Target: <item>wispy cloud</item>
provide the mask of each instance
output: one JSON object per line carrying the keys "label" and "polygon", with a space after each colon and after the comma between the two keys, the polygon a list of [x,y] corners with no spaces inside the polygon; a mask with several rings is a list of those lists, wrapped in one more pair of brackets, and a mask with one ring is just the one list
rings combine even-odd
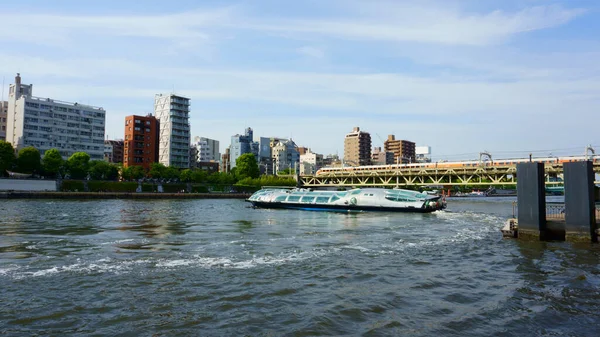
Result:
{"label": "wispy cloud", "polygon": [[0,38],[7,40],[25,41],[40,44],[53,44],[66,45],[75,41],[84,36],[89,39],[96,37],[125,37],[152,38],[164,40],[173,40],[178,43],[194,41],[199,42],[209,39],[210,35],[205,31],[210,27],[230,22],[235,10],[234,6],[214,9],[192,11],[172,14],[152,15],[129,15],[125,16],[107,15],[76,15],[24,13],[12,13],[3,15],[3,27],[20,27],[23,22],[27,22],[27,26],[17,30],[7,29],[0,30]]}
{"label": "wispy cloud", "polygon": [[320,48],[319,48],[312,46],[304,46],[297,49],[297,52],[303,55],[308,57],[320,59],[325,57],[325,52]]}
{"label": "wispy cloud", "polygon": [[355,125],[382,137],[390,133],[434,147],[436,152],[452,153],[452,149],[497,148],[498,137],[489,137],[490,130],[502,129],[510,136],[501,140],[507,147],[533,143],[553,144],[566,141],[555,139],[544,130],[559,123],[570,142],[580,142],[594,133],[592,121],[600,108],[600,68],[595,61],[600,52],[597,42],[575,51],[560,39],[551,36],[542,49],[532,32],[563,31],[562,40],[569,40],[579,32],[567,29],[569,23],[595,13],[563,4],[533,6],[519,2],[518,6],[490,7],[492,2],[480,3],[480,8],[466,8],[467,1],[375,1],[333,0],[325,2],[311,2],[313,7],[300,11],[289,9],[287,3],[263,9],[263,4],[250,2],[198,10],[167,11],[157,14],[113,15],[86,13],[69,14],[58,9],[43,14],[13,11],[1,19],[7,27],[21,27],[17,34],[9,29],[0,30],[0,38],[6,43],[0,52],[1,76],[12,76],[20,70],[26,83],[34,83],[34,94],[106,107],[109,115],[107,134],[121,135],[123,116],[151,111],[154,93],[173,91],[193,98],[192,130],[195,134],[210,135],[221,140],[224,148],[230,135],[250,125],[263,136],[290,136],[313,147],[318,152],[333,152],[343,146],[343,135]]}
{"label": "wispy cloud", "polygon": [[391,2],[385,2],[386,6],[378,6],[379,2],[369,4],[361,1],[361,6],[349,17],[334,17],[322,19],[287,20],[278,22],[268,21],[247,26],[254,29],[278,32],[293,32],[305,34],[316,34],[339,38],[358,40],[403,41],[465,45],[486,45],[500,42],[515,34],[559,26],[586,12],[582,9],[566,9],[557,5],[532,7],[515,12],[508,12],[497,10],[482,14],[461,12],[451,8],[445,8],[438,3],[439,7],[416,6],[412,4],[395,5]]}

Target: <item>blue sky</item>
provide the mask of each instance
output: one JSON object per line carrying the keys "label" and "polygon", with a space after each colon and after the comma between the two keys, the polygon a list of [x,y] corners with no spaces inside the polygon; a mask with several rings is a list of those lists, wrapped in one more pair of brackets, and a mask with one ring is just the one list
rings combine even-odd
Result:
{"label": "blue sky", "polygon": [[34,83],[34,95],[104,107],[107,112],[107,134],[111,139],[123,138],[124,116],[152,112],[154,94],[174,92],[192,98],[191,134],[220,140],[222,150],[229,145],[230,136],[252,126],[255,136],[292,137],[298,145],[310,147],[317,153],[343,153],[343,138],[355,125],[372,134],[373,146],[381,146],[388,134],[432,147],[434,159],[476,158],[485,149],[498,158],[512,156],[582,154],[588,143],[600,148],[600,2],[589,0],[550,1],[544,0],[486,0],[360,1],[356,0],[300,1],[143,1],[40,1],[0,2],[1,21],[0,76],[6,79],[4,93],[18,71],[26,83]]}

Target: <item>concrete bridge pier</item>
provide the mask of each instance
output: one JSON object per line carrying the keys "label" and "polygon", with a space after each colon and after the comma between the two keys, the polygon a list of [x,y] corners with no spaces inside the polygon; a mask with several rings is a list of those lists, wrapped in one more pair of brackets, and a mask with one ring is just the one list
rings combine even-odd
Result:
{"label": "concrete bridge pier", "polygon": [[593,165],[589,160],[584,162],[571,162],[563,164],[564,173],[565,203],[565,239],[568,241],[581,242],[598,242],[598,235],[596,231],[594,178]]}
{"label": "concrete bridge pier", "polygon": [[528,162],[530,163],[521,163],[517,164],[517,195],[518,217],[518,233],[519,239],[540,240],[544,240],[548,239],[546,216],[545,188],[544,177],[544,163]]}

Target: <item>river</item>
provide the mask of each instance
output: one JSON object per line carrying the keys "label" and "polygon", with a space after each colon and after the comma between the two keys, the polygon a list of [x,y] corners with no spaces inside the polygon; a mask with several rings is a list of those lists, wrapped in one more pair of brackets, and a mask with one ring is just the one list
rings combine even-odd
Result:
{"label": "river", "polygon": [[431,214],[361,213],[354,214],[284,210],[251,209],[243,200],[104,200],[82,201],[14,200],[0,201],[0,335],[19,336],[47,335],[116,336],[358,336],[596,336],[600,328],[600,247],[590,244],[527,242],[501,238],[500,228],[512,212],[512,198],[450,199],[448,210]]}

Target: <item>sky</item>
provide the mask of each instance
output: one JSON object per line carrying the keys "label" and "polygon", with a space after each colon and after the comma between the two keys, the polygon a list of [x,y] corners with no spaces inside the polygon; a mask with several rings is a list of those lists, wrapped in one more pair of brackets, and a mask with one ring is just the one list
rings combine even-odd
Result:
{"label": "sky", "polygon": [[356,127],[371,134],[373,146],[382,146],[388,135],[415,142],[417,146],[431,146],[433,159],[476,159],[483,150],[498,158],[583,154],[587,145],[600,149],[600,3],[595,0],[381,0],[315,0],[281,1],[277,0],[201,1],[188,0],[102,1],[59,0],[15,1],[0,0],[0,76],[4,80],[3,93],[4,100],[16,73],[21,73],[23,84],[33,84],[33,95],[103,107],[107,111],[106,134],[109,139],[123,139],[125,116],[152,113],[155,93],[174,93],[191,98],[191,135],[219,140],[222,153],[230,143],[230,137],[251,126],[256,137],[292,138],[298,145],[308,147],[318,153],[343,155],[344,136]]}

